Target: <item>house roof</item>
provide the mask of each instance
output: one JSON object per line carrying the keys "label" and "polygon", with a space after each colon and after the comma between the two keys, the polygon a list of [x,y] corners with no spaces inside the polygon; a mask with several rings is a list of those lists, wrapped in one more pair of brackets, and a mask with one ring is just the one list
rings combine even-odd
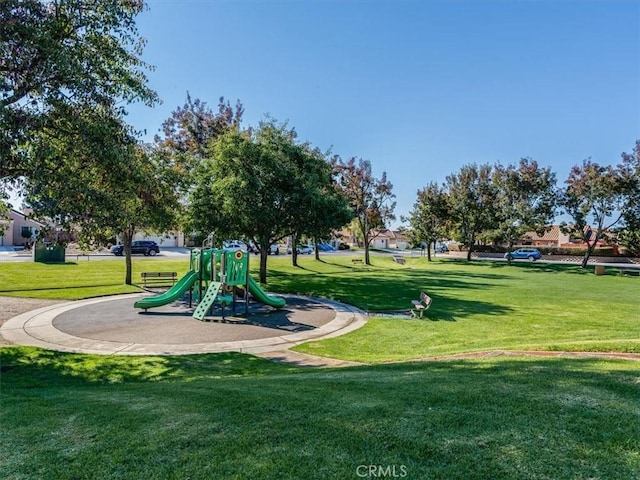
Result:
{"label": "house roof", "polygon": [[546,231],[542,236],[538,235],[535,231],[526,232],[522,237],[534,241],[552,241],[557,242],[560,238],[561,234],[560,225],[553,225],[550,229]]}
{"label": "house roof", "polygon": [[404,232],[400,231],[395,231],[387,229],[382,229],[374,233],[376,238],[386,238],[390,239],[401,240],[401,241],[405,239],[405,235]]}
{"label": "house roof", "polygon": [[41,226],[45,226],[45,224],[41,222],[31,218],[26,214],[14,209],[11,209],[9,216],[11,220],[15,219],[16,216],[22,217],[23,220],[27,220],[35,223]]}

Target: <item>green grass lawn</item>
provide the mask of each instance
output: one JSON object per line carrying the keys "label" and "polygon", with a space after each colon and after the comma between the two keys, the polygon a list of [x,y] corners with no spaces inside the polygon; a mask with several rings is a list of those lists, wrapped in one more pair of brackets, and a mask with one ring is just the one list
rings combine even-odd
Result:
{"label": "green grass lawn", "polygon": [[[334,298],[370,310],[406,310],[422,289],[435,299],[424,320],[372,317],[366,326],[346,336],[299,346],[300,351],[376,363],[394,361],[398,363],[325,370],[302,369],[236,353],[165,357],[129,357],[65,354],[24,347],[0,348],[0,477],[10,479],[356,479],[382,476],[413,479],[640,479],[640,362],[586,359],[506,358],[413,362],[407,360],[445,354],[497,349],[584,350],[640,352],[640,280],[636,277],[596,276],[577,267],[522,263],[510,266],[497,263],[412,259],[403,267],[384,257],[373,257],[374,266],[353,266],[349,257],[299,258],[301,268],[291,268],[289,258],[269,258],[269,290]],[[0,295],[74,299],[120,292],[124,272],[122,261],[98,261],[61,265],[0,263]],[[134,278],[149,270],[186,272],[188,261],[134,259]]]}
{"label": "green grass lawn", "polygon": [[[0,263],[0,295],[38,298],[75,300],[99,296],[138,292],[142,290],[136,286],[128,286],[124,284],[125,272],[124,258],[116,260],[82,260],[58,264],[12,262]],[[133,262],[132,279],[134,283],[140,283],[140,274],[144,271],[176,271],[180,277],[188,271],[189,260],[170,260],[135,258]]]}
{"label": "green grass lawn", "polygon": [[[423,320],[382,317],[372,317],[366,326],[346,336],[299,346],[296,350],[319,355],[371,363],[408,360],[441,355],[499,349],[523,350],[598,351],[640,352],[640,278],[612,275],[599,276],[573,265],[553,265],[523,262],[514,264],[442,260],[428,262],[423,258],[408,259],[405,266],[397,265],[389,257],[373,256],[373,266],[353,265],[349,257],[323,257],[322,261],[300,256],[300,268],[292,268],[289,257],[269,257],[269,289],[278,292],[298,293],[336,299],[369,310],[407,310],[423,289],[433,298],[433,303]],[[140,291],[136,286],[123,286],[124,261],[80,261],[63,265],[8,263],[0,265],[0,295],[29,296],[72,299],[108,294]],[[142,271],[177,271],[180,276],[187,271],[188,261],[135,258],[133,277],[137,281]],[[256,262],[252,274],[257,278]]]}
{"label": "green grass lawn", "polygon": [[335,479],[362,479],[362,466],[393,467],[410,479],[637,479],[640,473],[640,366],[637,362],[555,359],[499,359],[410,363],[322,370],[288,367],[241,354],[130,358],[53,353],[29,348],[2,348],[2,387],[0,475],[3,479]]}
{"label": "green grass lawn", "polygon": [[399,361],[437,355],[498,349],[526,350],[602,351],[640,352],[640,278],[613,275],[597,276],[576,266],[521,263],[514,264],[441,260],[429,263],[423,258],[408,259],[406,266],[397,265],[389,258],[373,256],[373,267],[352,266],[349,258],[335,257],[324,263],[307,258],[302,259],[300,271],[294,271],[284,263],[272,263],[270,286],[276,290],[331,297],[370,310],[407,310],[423,289],[434,299],[423,320],[382,317],[370,319],[366,326],[351,334],[320,342],[307,343],[295,349],[308,353],[366,362]]}

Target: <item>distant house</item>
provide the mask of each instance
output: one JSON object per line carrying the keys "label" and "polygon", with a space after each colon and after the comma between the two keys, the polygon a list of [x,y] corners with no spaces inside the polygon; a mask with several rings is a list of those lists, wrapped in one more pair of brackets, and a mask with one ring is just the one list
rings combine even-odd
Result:
{"label": "distant house", "polygon": [[372,237],[374,237],[371,242],[370,246],[376,248],[387,248],[406,249],[408,245],[408,242],[404,232],[384,229],[377,232],[373,232]]}
{"label": "distant house", "polygon": [[570,243],[570,235],[562,232],[559,225],[554,225],[542,235],[538,235],[536,232],[527,232],[521,237],[517,243],[521,245],[541,246],[554,247],[559,247],[564,245]]}
{"label": "distant house", "polygon": [[11,209],[7,216],[0,218],[0,246],[24,246],[35,238],[38,233],[45,225],[29,218],[27,215],[16,210]]}
{"label": "distant house", "polygon": [[[379,231],[373,231],[371,235],[372,238],[370,246],[374,248],[389,248],[406,249],[408,245],[408,241],[405,232],[384,229]],[[362,242],[358,241],[357,237],[349,229],[345,228],[335,234],[336,240],[331,243],[345,243],[352,247],[363,247]]]}

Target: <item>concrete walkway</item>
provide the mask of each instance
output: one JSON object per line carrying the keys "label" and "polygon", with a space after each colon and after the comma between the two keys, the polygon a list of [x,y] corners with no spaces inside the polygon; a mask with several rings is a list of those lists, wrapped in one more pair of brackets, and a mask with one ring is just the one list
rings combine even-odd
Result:
{"label": "concrete walkway", "polygon": [[[356,363],[296,353],[287,350],[296,345],[312,340],[319,340],[345,334],[366,324],[366,315],[356,308],[334,301],[289,295],[285,297],[291,305],[289,310],[295,321],[281,320],[274,325],[254,320],[248,322],[244,319],[205,323],[194,320],[186,312],[160,312],[156,315],[143,314],[132,308],[133,303],[140,295],[136,294],[76,301],[50,305],[20,314],[8,320],[0,329],[0,333],[8,343],[68,352],[116,355],[177,355],[236,351],[296,365],[320,367],[356,365]],[[323,323],[319,318],[327,318],[326,310],[331,310],[331,320]],[[170,328],[177,333],[174,337],[162,331]],[[210,341],[215,336],[224,337],[227,341]],[[158,338],[165,338],[167,343],[159,343]],[[209,338],[202,333],[212,332]],[[122,330],[129,339],[122,338]],[[114,328],[108,329],[109,322]]]}
{"label": "concrete walkway", "polygon": [[[0,336],[9,344],[26,345],[67,352],[119,355],[173,355],[237,351],[262,357],[276,362],[305,367],[339,367],[364,365],[360,363],[294,352],[290,348],[303,342],[339,336],[361,327],[366,323],[366,314],[354,307],[333,301],[291,295],[287,296],[291,309],[301,311],[300,316],[290,316],[294,321],[276,321],[275,327],[282,327],[288,324],[298,327],[308,325],[293,333],[278,335],[263,335],[275,326],[267,322],[253,321],[243,325],[235,321],[205,323],[194,321],[185,313],[160,312],[156,315],[144,315],[132,309],[132,304],[140,295],[136,294],[46,305],[17,315],[5,322],[0,328]],[[479,352],[419,358],[399,362],[439,361],[503,357],[542,357],[614,359],[640,361],[640,354],[617,352],[510,351],[505,349]],[[167,336],[165,332],[175,329],[175,319],[179,320],[180,335],[170,339],[175,343],[144,342],[139,339]],[[203,341],[203,332],[210,329],[213,335],[225,337],[227,341]],[[327,314],[320,309],[330,309],[335,315],[327,322],[319,318]],[[99,328],[99,321],[112,324],[112,331]],[[72,329],[74,318],[76,323],[84,325],[86,330]],[[114,338],[115,332],[121,336],[130,335],[130,341]],[[141,323],[141,329],[131,329],[131,324]],[[26,308],[36,305],[25,300]],[[233,331],[236,338],[230,337],[228,331]],[[94,325],[93,331],[85,325]],[[266,315],[273,321],[274,316]],[[219,328],[229,327],[226,331]]]}

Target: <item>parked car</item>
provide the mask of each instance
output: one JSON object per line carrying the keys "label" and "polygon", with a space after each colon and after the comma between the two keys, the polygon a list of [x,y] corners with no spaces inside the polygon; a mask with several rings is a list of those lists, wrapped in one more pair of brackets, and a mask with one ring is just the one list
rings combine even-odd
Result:
{"label": "parked car", "polygon": [[226,249],[234,250],[238,249],[247,250],[247,246],[244,242],[238,241],[225,241],[227,242],[223,242],[223,247]]}
{"label": "parked car", "polygon": [[434,249],[436,253],[448,253],[449,251],[447,245],[443,244],[436,244]]}
{"label": "parked car", "polygon": [[[295,247],[298,254],[312,254],[314,250],[312,246],[306,245],[299,245]],[[293,249],[289,246],[287,249],[287,254],[291,254]]]}
{"label": "parked car", "polygon": [[[160,249],[158,245],[155,241],[142,240],[132,242],[131,251],[132,254],[143,254],[146,256],[154,256],[160,252]],[[124,245],[116,245],[111,248],[111,252],[115,255],[120,256],[124,255]]]}
{"label": "parked car", "polygon": [[269,255],[278,255],[280,254],[280,250],[278,245],[277,244],[273,244],[271,245],[270,246],[268,252]]}
{"label": "parked car", "polygon": [[336,249],[330,245],[325,243],[322,243],[318,245],[318,250],[321,251],[333,251]]}
{"label": "parked car", "polygon": [[504,258],[509,259],[509,258],[514,259],[527,259],[533,261],[540,259],[542,255],[538,249],[532,248],[521,248],[511,252],[505,253]]}

